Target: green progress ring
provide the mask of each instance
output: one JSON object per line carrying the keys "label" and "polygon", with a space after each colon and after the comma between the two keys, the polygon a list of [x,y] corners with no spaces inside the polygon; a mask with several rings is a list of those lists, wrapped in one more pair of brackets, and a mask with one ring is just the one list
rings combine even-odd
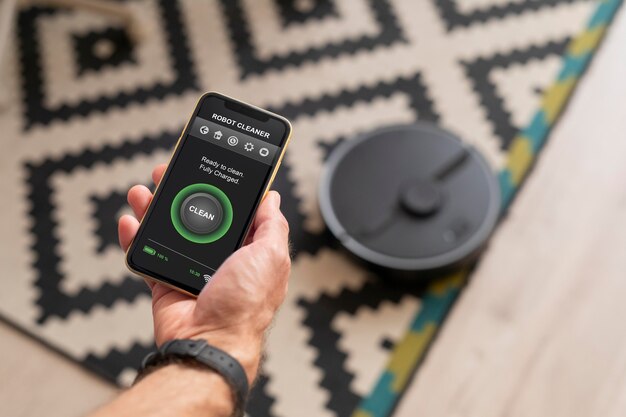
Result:
{"label": "green progress ring", "polygon": [[[233,210],[231,202],[225,193],[221,190],[213,185],[201,183],[197,183],[188,186],[179,191],[172,203],[170,212],[172,223],[179,234],[189,241],[196,243],[205,244],[214,242],[224,236],[231,226],[233,218]],[[204,235],[196,234],[185,228],[180,217],[180,209],[185,198],[190,195],[199,192],[203,192],[211,194],[219,201],[223,208],[224,212],[224,217],[220,226],[214,231],[209,234]]]}

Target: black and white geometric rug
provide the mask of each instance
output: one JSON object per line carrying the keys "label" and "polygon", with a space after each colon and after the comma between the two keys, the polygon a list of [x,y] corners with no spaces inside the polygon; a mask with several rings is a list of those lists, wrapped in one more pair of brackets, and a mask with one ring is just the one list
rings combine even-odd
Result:
{"label": "black and white geometric rug", "polygon": [[530,120],[544,88],[555,78],[567,40],[582,29],[597,3],[587,0],[127,0],[142,23],[145,38],[137,45],[117,22],[88,12],[32,7],[21,9],[3,66],[2,89],[7,102],[0,112],[0,283],[0,316],[117,384],[129,384],[142,357],[153,348],[150,297],[143,282],[126,271],[116,237],[116,218],[127,210],[125,194],[131,184],[148,183],[152,166],[165,161],[200,93],[213,89],[283,114],[293,122],[294,136],[274,186],[283,195],[283,209],[290,223],[296,252],[289,294],[271,333],[264,373],[253,395],[253,416],[348,416],[373,387],[395,342],[403,335],[420,306],[420,290],[411,293],[391,287],[343,254],[325,228],[317,206],[317,184],[324,159],[337,143],[378,126],[422,120],[438,123],[477,147],[497,171],[504,165],[504,155],[517,131]]}

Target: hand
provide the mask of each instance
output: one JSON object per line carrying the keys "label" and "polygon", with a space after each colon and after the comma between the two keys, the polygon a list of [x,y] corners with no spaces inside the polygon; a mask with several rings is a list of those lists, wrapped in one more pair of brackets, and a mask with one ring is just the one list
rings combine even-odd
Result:
{"label": "hand", "polygon": [[[237,359],[244,367],[251,383],[255,378],[260,358],[265,332],[286,295],[291,263],[289,254],[288,235],[288,223],[280,211],[280,194],[271,190],[260,205],[245,244],[228,258],[219,268],[197,298],[186,295],[153,280],[146,280],[152,291],[153,303],[154,334],[157,346],[171,339],[205,339],[208,343],[225,351]],[[120,218],[118,230],[121,248],[126,250],[137,232],[140,222],[153,196],[147,186],[137,185],[128,190],[128,201],[136,216],[125,215]],[[152,173],[153,180],[157,185],[165,171],[166,165],[158,165]]]}

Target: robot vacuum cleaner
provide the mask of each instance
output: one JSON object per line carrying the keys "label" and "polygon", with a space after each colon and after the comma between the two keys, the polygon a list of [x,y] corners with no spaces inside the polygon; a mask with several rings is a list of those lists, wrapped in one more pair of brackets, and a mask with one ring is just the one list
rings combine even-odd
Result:
{"label": "robot vacuum cleaner", "polygon": [[473,261],[484,247],[497,222],[500,206],[500,193],[498,181],[488,164],[478,151],[464,143],[451,133],[426,122],[410,125],[386,127],[344,142],[335,149],[327,160],[319,190],[320,208],[328,228],[347,250],[371,265],[400,272],[402,277],[431,276]]}

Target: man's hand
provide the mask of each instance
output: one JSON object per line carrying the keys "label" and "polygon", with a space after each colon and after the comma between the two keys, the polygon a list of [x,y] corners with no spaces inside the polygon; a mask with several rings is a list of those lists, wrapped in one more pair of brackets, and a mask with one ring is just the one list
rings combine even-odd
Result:
{"label": "man's hand", "polygon": [[[286,294],[290,269],[290,261],[288,241],[288,223],[280,211],[280,195],[274,191],[270,191],[260,206],[244,246],[231,255],[219,268],[196,299],[169,288],[162,284],[147,280],[153,295],[154,334],[157,346],[171,339],[205,339],[208,343],[225,351],[237,359],[244,367],[251,383],[256,375],[265,332]],[[119,237],[122,248],[126,250],[137,232],[140,222],[153,196],[147,186],[135,185],[128,193],[128,201],[136,216],[124,215],[119,220]],[[165,171],[166,165],[158,165],[152,173],[153,180],[157,185]]]}

